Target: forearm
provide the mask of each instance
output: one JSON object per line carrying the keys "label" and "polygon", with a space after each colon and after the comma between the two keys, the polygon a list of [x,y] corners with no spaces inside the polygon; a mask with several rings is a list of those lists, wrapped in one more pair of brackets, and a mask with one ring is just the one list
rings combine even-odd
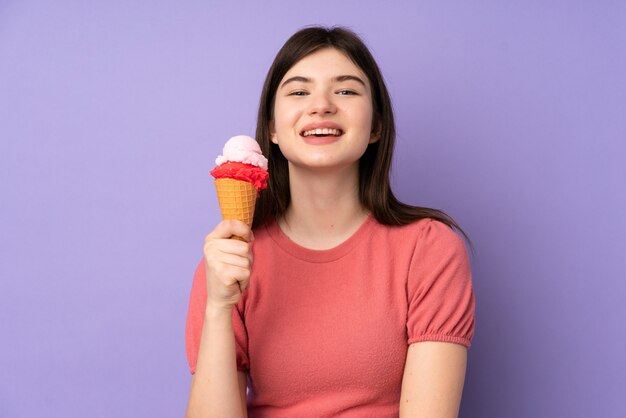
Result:
{"label": "forearm", "polygon": [[193,377],[187,411],[187,418],[224,417],[242,418],[247,416],[246,410],[242,410],[242,403],[237,374],[235,342],[232,320],[232,310],[214,309],[207,307],[204,322],[195,373]]}

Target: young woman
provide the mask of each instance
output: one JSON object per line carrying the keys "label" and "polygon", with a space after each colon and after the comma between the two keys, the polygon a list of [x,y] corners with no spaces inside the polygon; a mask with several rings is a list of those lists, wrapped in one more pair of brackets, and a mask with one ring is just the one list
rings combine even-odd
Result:
{"label": "young woman", "polygon": [[[193,374],[187,416],[228,417],[377,417],[414,416],[435,418],[457,416],[465,377],[467,351],[474,334],[474,300],[469,259],[463,240],[452,228],[462,229],[447,215],[437,210],[399,203],[390,190],[389,177],[395,133],[390,99],[378,66],[362,41],[347,29],[311,27],[297,32],[283,45],[269,71],[261,96],[256,137],[269,161],[269,188],[260,194],[252,230],[239,221],[222,221],[205,239],[204,254],[194,278],[187,322],[187,353]],[[230,239],[233,235],[244,237],[248,242]]]}

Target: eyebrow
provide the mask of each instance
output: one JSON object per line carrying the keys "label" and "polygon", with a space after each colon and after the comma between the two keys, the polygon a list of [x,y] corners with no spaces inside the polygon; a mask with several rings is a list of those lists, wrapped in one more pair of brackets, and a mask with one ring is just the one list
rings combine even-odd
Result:
{"label": "eyebrow", "polygon": [[[351,80],[357,81],[365,87],[365,82],[360,78],[356,76],[352,75],[340,75],[332,79],[333,82],[339,82]],[[287,84],[292,82],[296,82],[311,83],[312,79],[307,77],[299,76],[295,76],[286,80],[281,84],[281,88]]]}

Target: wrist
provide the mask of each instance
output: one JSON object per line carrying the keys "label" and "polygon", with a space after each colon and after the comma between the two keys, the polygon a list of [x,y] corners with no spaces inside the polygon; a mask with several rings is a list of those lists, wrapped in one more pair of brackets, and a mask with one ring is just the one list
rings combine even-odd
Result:
{"label": "wrist", "polygon": [[228,318],[232,318],[232,313],[234,306],[232,305],[219,305],[207,303],[205,310],[205,317],[213,319]]}

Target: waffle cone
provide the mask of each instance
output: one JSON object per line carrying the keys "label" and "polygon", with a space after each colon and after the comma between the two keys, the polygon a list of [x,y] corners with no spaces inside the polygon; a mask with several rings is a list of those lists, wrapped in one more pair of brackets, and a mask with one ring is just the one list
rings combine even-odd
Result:
{"label": "waffle cone", "polygon": [[[215,179],[215,184],[219,203],[223,220],[234,219],[244,222],[250,227],[252,224],[257,195],[257,190],[254,185],[245,181],[237,180],[227,178]],[[234,236],[233,238],[243,240],[243,238]]]}

